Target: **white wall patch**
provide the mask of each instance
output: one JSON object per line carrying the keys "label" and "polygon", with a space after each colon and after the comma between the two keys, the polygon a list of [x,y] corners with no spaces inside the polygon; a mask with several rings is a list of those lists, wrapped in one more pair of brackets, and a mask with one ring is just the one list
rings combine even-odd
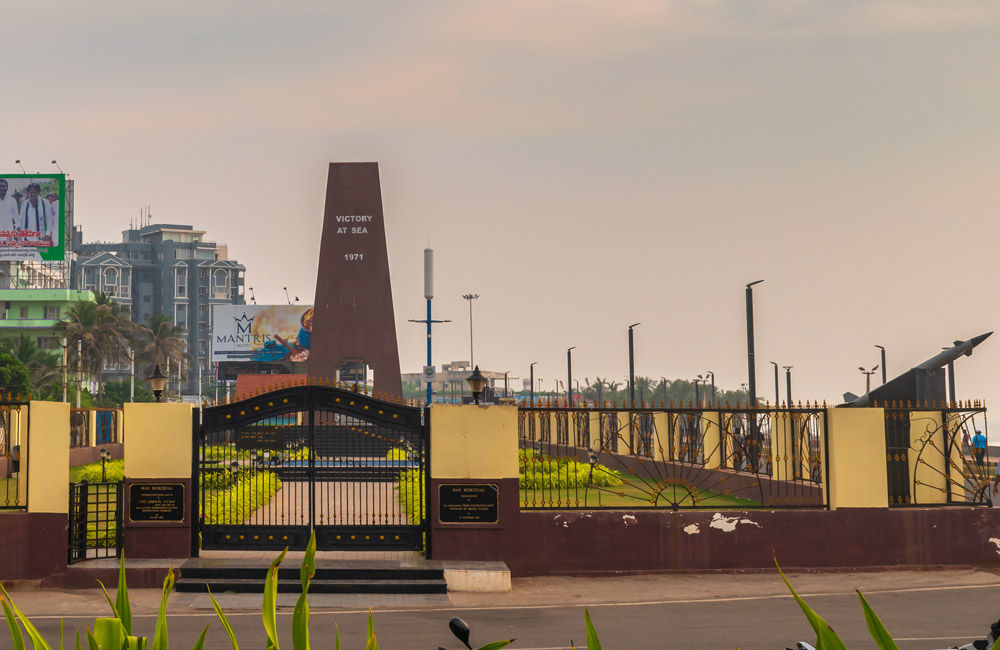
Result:
{"label": "white wall patch", "polygon": [[684,532],[690,535],[699,534],[701,530],[697,524],[690,524],[683,529]]}
{"label": "white wall patch", "polygon": [[753,525],[759,528],[762,527],[758,523],[745,518],[741,519],[738,517],[725,517],[719,513],[715,513],[709,527],[718,529],[724,532],[733,532],[739,524],[748,524]]}
{"label": "white wall patch", "polygon": [[631,525],[637,524],[637,520],[634,516],[630,515],[623,515],[622,519],[627,529]]}
{"label": "white wall patch", "polygon": [[997,554],[1000,555],[1000,538],[990,538],[989,541],[990,542],[997,546]]}

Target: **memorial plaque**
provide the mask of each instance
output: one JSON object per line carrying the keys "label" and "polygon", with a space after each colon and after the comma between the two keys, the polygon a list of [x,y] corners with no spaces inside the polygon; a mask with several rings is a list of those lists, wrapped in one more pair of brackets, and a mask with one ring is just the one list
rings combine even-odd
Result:
{"label": "memorial plaque", "polygon": [[129,487],[129,522],[183,522],[186,518],[185,495],[185,485],[180,483],[131,483]]}
{"label": "memorial plaque", "polygon": [[440,484],[439,489],[439,517],[441,523],[489,523],[494,524],[499,522],[499,492],[497,484]]}

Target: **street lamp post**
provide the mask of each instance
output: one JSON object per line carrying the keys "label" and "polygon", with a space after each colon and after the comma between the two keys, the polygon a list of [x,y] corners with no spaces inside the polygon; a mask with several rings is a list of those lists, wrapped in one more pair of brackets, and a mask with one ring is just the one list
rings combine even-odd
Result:
{"label": "street lamp post", "polygon": [[757,284],[763,282],[763,280],[759,280],[747,284],[745,293],[746,301],[747,337],[748,361],[748,380],[749,400],[752,407],[757,407],[757,402],[755,372],[755,359],[754,340],[753,317],[753,294],[752,287]]}
{"label": "street lamp post", "polygon": [[508,393],[508,379],[509,371],[505,371],[504,374],[504,396],[505,398],[509,396]]}
{"label": "street lamp post", "polygon": [[629,370],[629,408],[633,408],[635,404],[635,395],[634,356],[633,333],[634,328],[642,323],[635,323],[628,326]]}
{"label": "street lamp post", "polygon": [[773,361],[768,362],[774,366],[774,378],[775,400],[775,408],[780,404],[779,381],[779,365]]}
{"label": "street lamp post", "polygon": [[791,408],[792,406],[791,379],[791,374],[790,372],[793,366],[783,366],[786,372],[786,392],[788,407]]}
{"label": "street lamp post", "polygon": [[531,362],[530,367],[530,397],[529,406],[534,407],[534,376],[533,367],[538,362]]}
{"label": "street lamp post", "polygon": [[870,371],[865,369],[864,367],[859,367],[859,369],[866,377],[866,394],[870,393],[870,387],[871,375],[875,374],[879,366],[875,365]]}
{"label": "street lamp post", "polygon": [[571,351],[577,347],[574,346],[567,349],[567,370],[568,374],[567,391],[567,403],[570,408],[574,406],[572,382],[572,366]]}
{"label": "street lamp post", "polygon": [[695,398],[696,396],[695,402],[696,408],[700,408],[701,404],[700,399],[700,385],[703,380],[701,375],[698,375],[695,381]]}
{"label": "street lamp post", "polygon": [[162,402],[162,396],[164,388],[168,380],[167,374],[165,376],[157,363],[154,369],[153,373],[147,378],[149,382],[157,402],[158,403]]}
{"label": "street lamp post", "polygon": [[876,343],[875,347],[880,349],[881,364],[882,384],[885,384],[887,380],[886,371],[886,354],[885,347],[877,344]]}
{"label": "street lamp post", "polygon": [[470,315],[470,364],[475,367],[474,360],[473,333],[473,309],[472,305],[474,300],[479,298],[479,294],[468,293],[463,295],[463,298],[469,301]]}
{"label": "street lamp post", "polygon": [[482,375],[477,365],[475,366],[472,374],[465,380],[469,383],[475,405],[478,405],[484,388],[488,381],[486,377]]}
{"label": "street lamp post", "polygon": [[717,398],[716,397],[716,393],[714,373],[713,371],[707,371],[707,375],[711,378],[711,406],[714,408],[716,405]]}

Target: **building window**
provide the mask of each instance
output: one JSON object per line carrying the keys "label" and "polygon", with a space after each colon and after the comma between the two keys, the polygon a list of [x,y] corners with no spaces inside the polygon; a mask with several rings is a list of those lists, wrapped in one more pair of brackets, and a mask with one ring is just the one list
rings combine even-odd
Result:
{"label": "building window", "polygon": [[178,303],[180,304],[175,304],[174,321],[176,325],[185,329],[186,331],[188,328],[188,304]]}
{"label": "building window", "polygon": [[206,320],[208,316],[208,306],[204,304],[200,304],[198,310],[199,320]]}
{"label": "building window", "polygon": [[199,286],[198,291],[198,295],[201,297],[206,297],[208,294],[208,288],[204,286]]}
{"label": "building window", "polygon": [[182,267],[178,267],[174,269],[174,298],[186,298],[188,295],[188,279],[187,269]]}
{"label": "building window", "polygon": [[102,283],[101,290],[113,297],[117,297],[119,290],[119,270],[114,267],[107,267],[102,270],[101,275]]}
{"label": "building window", "polygon": [[44,318],[48,320],[58,320],[60,317],[60,306],[44,306]]}
{"label": "building window", "polygon": [[19,310],[20,317],[21,319],[25,319],[29,318],[29,308],[26,306],[21,306]]}
{"label": "building window", "polygon": [[203,280],[201,281],[207,280],[208,276],[208,270],[204,268],[200,268],[198,276],[199,280]]}
{"label": "building window", "polygon": [[226,270],[218,269],[213,272],[213,286],[212,290],[213,298],[229,298],[229,274]]}
{"label": "building window", "polygon": [[60,347],[60,343],[58,337],[38,337],[37,342],[39,348],[43,350],[52,350],[56,349]]}
{"label": "building window", "polygon": [[185,248],[179,248],[174,250],[174,258],[178,260],[188,260],[192,258],[192,250]]}

